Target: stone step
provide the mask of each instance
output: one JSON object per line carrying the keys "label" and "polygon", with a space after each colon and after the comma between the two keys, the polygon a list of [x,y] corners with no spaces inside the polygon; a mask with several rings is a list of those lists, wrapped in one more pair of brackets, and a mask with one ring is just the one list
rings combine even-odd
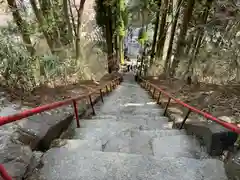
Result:
{"label": "stone step", "polygon": [[[123,120],[136,119],[140,119],[149,120],[150,119],[149,116],[140,114],[135,115],[123,114],[119,114],[119,116],[114,115],[102,114],[97,114],[94,116],[92,116],[88,118],[84,118],[86,119],[101,120]],[[151,117],[151,120],[157,120],[155,121],[161,120],[159,121],[164,121],[168,122],[169,120],[169,118],[164,116],[158,115],[159,116],[155,116]]]}
{"label": "stone step", "polygon": [[102,180],[110,179],[121,180],[141,180],[139,179],[155,180],[227,180],[223,167],[223,162],[214,159],[200,160],[182,157],[181,158],[167,157],[160,159],[154,157],[148,156],[120,153],[89,151],[85,151],[74,149],[70,151],[65,148],[53,148],[45,153],[42,159],[44,166],[31,176],[28,180],[44,179],[53,180],[91,180],[95,179]]}
{"label": "stone step", "polygon": [[85,150],[87,149],[89,150],[102,151],[102,145],[101,141],[89,140],[72,139],[57,139],[53,141],[51,145],[51,148],[57,148],[61,147],[65,148],[69,150],[77,149],[81,149]]}
{"label": "stone step", "polygon": [[169,129],[161,130],[155,129],[157,130],[140,130],[132,131],[132,135],[135,136],[141,135],[144,134],[152,138],[158,138],[168,136],[184,135],[186,135],[186,134],[185,130]]}
{"label": "stone step", "polygon": [[107,128],[107,127],[115,125],[117,123],[119,123],[117,121],[113,119],[114,120],[108,119],[104,119],[100,120],[94,119],[91,119],[87,120],[80,120],[80,127],[83,128],[98,128],[103,127]]}
{"label": "stone step", "polygon": [[136,109],[122,108],[117,108],[111,109],[111,107],[105,110],[96,111],[96,114],[99,115],[114,115],[118,117],[119,116],[122,114],[134,116],[137,115],[144,115],[149,117],[153,117],[157,116],[156,117],[164,115],[163,114],[163,110],[159,109],[155,110],[145,109],[141,108],[140,110],[140,108]]}
{"label": "stone step", "polygon": [[164,116],[159,115],[150,117],[147,115],[142,114],[130,115],[124,114],[120,114],[117,118],[118,120],[122,120],[122,119],[126,120],[133,119],[139,119],[150,120],[148,119],[159,121],[159,120],[162,121],[168,122],[169,120],[169,118]]}
{"label": "stone step", "polygon": [[136,135],[133,135],[133,130],[128,130],[117,134],[108,140],[106,144],[104,146],[103,151],[108,152],[118,152],[129,153],[138,154],[149,155],[153,155],[152,147],[151,142],[151,137],[143,133],[140,133]]}
{"label": "stone step", "polygon": [[200,146],[196,139],[193,138],[193,136],[183,135],[176,135],[174,136],[169,136],[154,138],[152,142],[152,145],[154,156],[161,157],[189,157],[193,158],[200,159],[207,157],[207,154],[203,148],[201,147]]}
{"label": "stone step", "polygon": [[105,120],[115,120],[118,118],[114,115],[107,115],[107,114],[105,115],[101,115],[97,114],[97,115],[89,117],[89,119]]}
{"label": "stone step", "polygon": [[165,127],[167,123],[165,120],[154,120],[148,119],[150,120],[140,119],[136,119],[135,118],[126,120],[124,119],[120,120],[112,120],[108,119],[98,120],[97,119],[91,120],[80,120],[80,126],[83,128],[96,128],[103,127],[107,128],[110,126],[117,126],[117,124],[128,123],[136,125],[140,125],[138,126],[142,129],[150,130],[148,129],[166,129],[166,127]]}
{"label": "stone step", "polygon": [[153,139],[156,138],[160,138],[165,136],[184,135],[182,134],[186,135],[184,131],[174,130],[139,130],[129,129],[131,130],[124,131],[120,133],[115,135],[107,141],[107,142],[104,146],[104,147],[103,151],[110,152],[120,152],[137,154],[152,155],[153,155],[152,144]]}
{"label": "stone step", "polygon": [[130,129],[136,129],[134,130],[140,129],[140,126],[138,125],[133,124],[129,123],[117,122],[116,124],[112,123],[111,125],[107,126],[103,126],[99,128],[83,128],[75,129],[74,136],[73,134],[73,139],[77,139],[94,140],[101,140],[104,145],[110,138],[119,133]]}

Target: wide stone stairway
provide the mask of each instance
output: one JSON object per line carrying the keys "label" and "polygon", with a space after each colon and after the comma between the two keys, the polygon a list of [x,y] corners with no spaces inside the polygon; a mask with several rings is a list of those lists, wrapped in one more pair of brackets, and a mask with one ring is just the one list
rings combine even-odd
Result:
{"label": "wide stone stairway", "polygon": [[163,109],[158,105],[154,103],[149,96],[134,80],[133,75],[127,73],[122,84],[118,86],[116,90],[104,99],[104,105],[100,102],[95,106],[96,116],[91,117],[91,119],[84,119],[80,121],[81,128],[74,129],[74,136],[70,139],[65,139],[65,146],[52,148],[45,153],[42,160],[43,164],[42,168],[35,172],[30,179],[46,180],[227,180],[222,161],[207,156],[204,150],[193,137],[185,134],[184,130],[171,129],[168,118],[163,116]]}

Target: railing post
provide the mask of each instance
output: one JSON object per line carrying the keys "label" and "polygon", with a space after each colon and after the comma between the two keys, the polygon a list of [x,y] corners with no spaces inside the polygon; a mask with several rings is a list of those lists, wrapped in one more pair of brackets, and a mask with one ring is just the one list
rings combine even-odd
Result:
{"label": "railing post", "polygon": [[164,115],[165,116],[167,112],[167,109],[170,103],[171,99],[169,96],[168,101],[165,108],[163,116]]}
{"label": "railing post", "polygon": [[153,90],[152,98],[154,99],[155,97],[155,87]]}
{"label": "railing post", "polygon": [[182,129],[187,119],[191,112],[191,110],[189,108],[188,111],[185,117],[184,118],[184,119],[181,124],[180,129]]}
{"label": "railing post", "polygon": [[160,103],[161,91],[159,91],[158,99],[157,100],[157,104],[161,104]]}
{"label": "railing post", "polygon": [[76,120],[77,128],[80,128],[79,118],[78,113],[77,104],[76,100],[73,100],[74,111]]}
{"label": "railing post", "polygon": [[103,96],[102,89],[100,89],[100,94],[101,100],[104,104]]}
{"label": "railing post", "polygon": [[92,100],[91,95],[89,95],[90,104],[92,109],[92,114],[95,115],[96,115],[94,107]]}

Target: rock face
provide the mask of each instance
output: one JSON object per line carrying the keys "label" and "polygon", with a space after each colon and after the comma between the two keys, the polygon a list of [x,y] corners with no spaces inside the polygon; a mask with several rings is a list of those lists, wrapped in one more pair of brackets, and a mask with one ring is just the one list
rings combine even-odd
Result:
{"label": "rock face", "polygon": [[[39,165],[42,154],[43,153],[34,151],[35,150],[47,150],[54,139],[60,136],[63,131],[66,130],[73,119],[73,109],[70,105],[69,107],[65,107],[54,110],[48,112],[35,115],[17,122],[11,123],[0,127],[0,164],[3,164],[7,171],[13,179],[20,180],[24,177],[29,176],[34,169]],[[8,107],[3,109],[0,113],[4,116],[12,114],[19,112],[12,107]],[[88,107],[90,107],[85,104],[79,104],[79,115],[83,114]]]}
{"label": "rock face", "polygon": [[58,112],[54,112],[49,114],[47,113],[42,113],[38,115],[33,116],[18,122],[19,127],[17,129],[14,133],[15,139],[16,139],[24,144],[29,145],[33,150],[38,149],[43,150],[48,149],[52,140],[60,136],[61,133],[68,127],[71,122],[73,118],[73,114],[65,113],[64,111],[60,111]]}
{"label": "rock face", "polygon": [[32,156],[32,151],[29,146],[26,146],[17,141],[15,141],[9,133],[4,134],[3,131],[0,136],[0,145],[1,143],[0,150],[0,164],[3,164],[10,176],[14,179],[18,179],[20,180],[24,175],[29,164],[30,164]]}
{"label": "rock face", "polygon": [[197,136],[202,142],[206,147],[208,152],[211,156],[220,156],[223,152],[223,151],[229,149],[227,148],[232,147],[237,139],[238,135],[235,133],[215,123],[203,122],[195,122],[191,121],[193,122],[187,122],[184,126],[188,134],[192,134]]}
{"label": "rock face", "polygon": [[226,173],[229,179],[230,180],[239,180],[240,178],[240,151],[238,151],[235,155],[225,163],[225,167]]}

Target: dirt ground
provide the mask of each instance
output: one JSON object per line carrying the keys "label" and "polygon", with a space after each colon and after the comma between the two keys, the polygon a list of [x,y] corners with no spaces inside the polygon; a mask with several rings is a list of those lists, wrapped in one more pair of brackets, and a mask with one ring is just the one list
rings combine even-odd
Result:
{"label": "dirt ground", "polygon": [[[186,82],[176,79],[167,80],[160,76],[161,77],[147,77],[148,80],[174,96],[179,99],[186,103],[206,112],[208,112],[214,116],[221,118],[226,121],[235,122],[240,123],[240,84],[235,84],[222,86],[220,85],[200,83],[198,84],[186,85]],[[175,104],[171,104],[171,106],[175,106],[183,110],[181,106]]]}
{"label": "dirt ground", "polygon": [[74,84],[70,84],[66,86],[58,86],[53,88],[47,86],[43,86],[36,88],[33,92],[29,93],[23,93],[22,91],[15,89],[6,89],[5,87],[4,91],[8,93],[7,99],[11,102],[20,102],[22,105],[30,107],[34,107],[62,100],[69,98],[78,96],[83,95],[95,90],[97,88],[104,85],[119,76],[121,75],[117,73],[114,74],[107,74],[101,78],[102,79],[98,82],[94,82],[93,80],[89,80],[79,81],[78,83]]}

